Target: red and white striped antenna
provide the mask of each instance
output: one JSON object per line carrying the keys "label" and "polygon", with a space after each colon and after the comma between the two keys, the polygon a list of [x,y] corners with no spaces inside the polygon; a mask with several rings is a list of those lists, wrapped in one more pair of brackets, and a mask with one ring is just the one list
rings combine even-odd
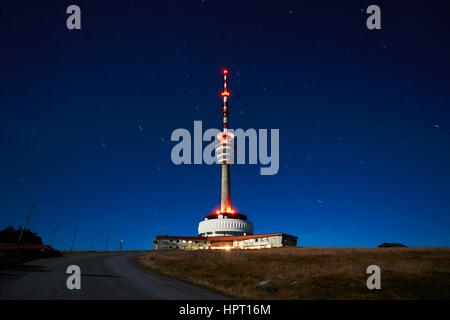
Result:
{"label": "red and white striped antenna", "polygon": [[224,68],[223,73],[223,90],[221,93],[223,100],[222,114],[223,116],[223,127],[225,132],[228,127],[228,116],[229,112],[228,105],[227,101],[230,94],[227,87],[227,82],[228,70]]}

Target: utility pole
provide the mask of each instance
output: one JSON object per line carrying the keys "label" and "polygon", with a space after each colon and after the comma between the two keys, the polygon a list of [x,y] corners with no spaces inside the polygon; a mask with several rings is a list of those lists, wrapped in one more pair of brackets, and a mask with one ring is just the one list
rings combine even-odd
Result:
{"label": "utility pole", "polygon": [[33,202],[31,207],[28,212],[26,219],[23,226],[22,226],[20,234],[18,238],[17,243],[20,243],[21,240],[25,230],[26,230],[27,227],[32,214],[34,208],[36,204],[37,199],[37,195]]}
{"label": "utility pole", "polygon": [[93,247],[95,239],[95,231],[94,229],[93,235],[91,240],[90,249],[91,253],[93,251]]}
{"label": "utility pole", "polygon": [[58,227],[59,227],[60,220],[58,218],[58,220],[55,226],[52,237],[50,242],[50,246],[52,246],[52,248],[55,240],[55,239]]}
{"label": "utility pole", "polygon": [[75,242],[77,233],[77,229],[78,227],[76,224],[75,227],[73,237],[71,248],[70,252],[73,252]]}
{"label": "utility pole", "polygon": [[105,248],[105,252],[109,251],[108,250],[109,238],[109,230],[108,230],[106,238]]}

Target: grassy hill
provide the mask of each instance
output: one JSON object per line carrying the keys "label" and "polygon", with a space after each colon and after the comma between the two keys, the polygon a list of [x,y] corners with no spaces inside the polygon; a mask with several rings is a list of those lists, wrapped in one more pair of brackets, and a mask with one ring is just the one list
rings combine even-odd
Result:
{"label": "grassy hill", "polygon": [[[223,293],[240,299],[450,299],[450,249],[441,248],[379,248],[375,249],[329,248],[280,248],[276,249],[221,251],[223,250],[153,252],[136,259],[138,263],[151,270]],[[367,277],[366,268],[373,264],[381,267],[381,290],[368,290],[366,284]],[[270,280],[271,288],[262,288],[258,285],[264,280]]]}

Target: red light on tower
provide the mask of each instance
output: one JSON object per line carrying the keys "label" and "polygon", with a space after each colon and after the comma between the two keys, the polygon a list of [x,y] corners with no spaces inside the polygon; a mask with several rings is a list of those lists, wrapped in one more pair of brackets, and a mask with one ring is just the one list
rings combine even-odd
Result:
{"label": "red light on tower", "polygon": [[[229,70],[225,69],[223,71],[223,85],[224,85],[222,93],[221,91],[221,96],[225,98],[230,96],[230,92],[228,91],[227,84],[227,77],[228,71]],[[226,104],[226,101],[224,101],[224,104]]]}

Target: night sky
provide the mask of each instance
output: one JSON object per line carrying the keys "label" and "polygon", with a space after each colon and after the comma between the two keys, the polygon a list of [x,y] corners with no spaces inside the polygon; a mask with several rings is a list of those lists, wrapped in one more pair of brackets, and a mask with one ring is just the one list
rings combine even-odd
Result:
{"label": "night sky", "polygon": [[[233,165],[231,173],[233,205],[253,221],[256,233],[282,232],[297,235],[301,246],[333,246],[372,247],[384,242],[401,242],[411,246],[450,246],[450,9],[446,1],[136,1],[29,1],[1,0],[0,12],[0,228],[22,224],[34,198],[39,197],[29,225],[49,243],[58,224],[54,246],[61,249],[70,249],[74,227],[78,226],[75,249],[88,249],[95,231],[94,249],[103,251],[109,231],[109,249],[116,249],[121,238],[125,249],[150,248],[156,234],[196,235],[198,222],[220,204],[220,168],[216,165],[174,165],[171,161],[171,132],[179,127],[193,131],[193,120],[202,120],[205,128],[219,128],[221,123],[220,107],[221,69],[226,66],[230,71],[230,124],[232,128],[280,128],[280,170],[276,176],[260,176],[260,165]],[[80,5],[82,14],[82,30],[70,32],[66,27],[66,7],[71,4]],[[371,4],[379,4],[382,14],[382,30],[369,31],[366,27],[366,8]]]}

